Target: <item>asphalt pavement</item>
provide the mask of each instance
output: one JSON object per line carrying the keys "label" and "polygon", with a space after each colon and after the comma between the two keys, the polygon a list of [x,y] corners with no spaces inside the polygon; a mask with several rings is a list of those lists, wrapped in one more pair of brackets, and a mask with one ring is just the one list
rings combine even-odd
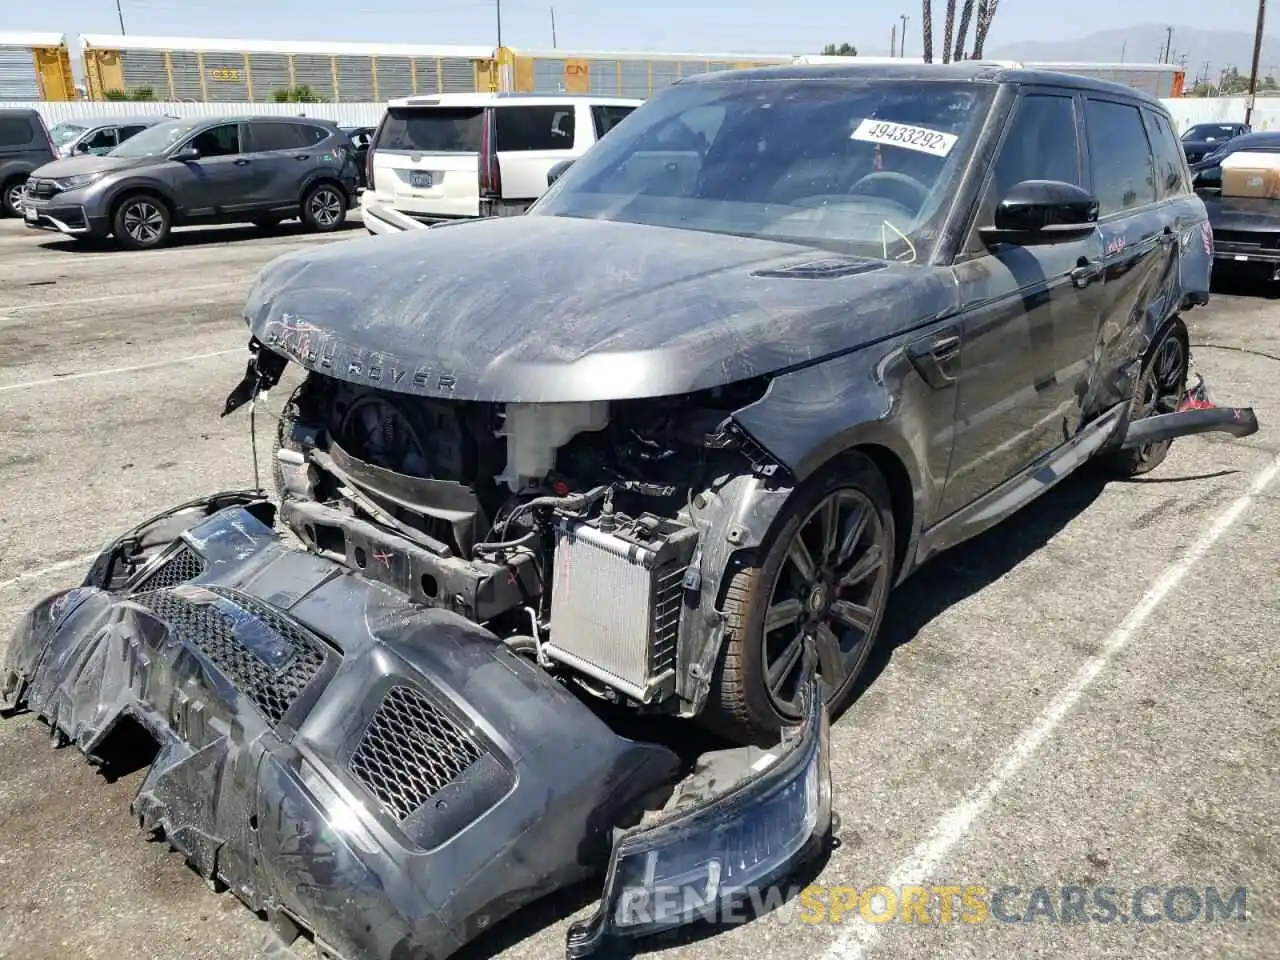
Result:
{"label": "asphalt pavement", "polygon": [[[1159,470],[1133,483],[1074,477],[998,529],[935,560],[899,590],[862,694],[833,729],[834,804],[841,817],[839,843],[804,894],[753,920],[646,947],[665,960],[920,958],[1280,957],[1280,627],[1280,583],[1275,576],[1280,528],[1280,293],[1258,284],[1222,282],[1209,306],[1188,314],[1195,360],[1221,401],[1254,405],[1262,430],[1250,438],[1199,437],[1180,440]],[[239,311],[257,269],[287,250],[366,236],[359,224],[333,237],[236,227],[180,232],[171,249],[131,254],[105,244],[83,247],[0,220],[0,649],[21,612],[42,593],[75,583],[98,548],[127,525],[183,499],[254,482],[245,414],[219,418],[223,400],[244,369],[246,332]],[[127,812],[140,772],[109,782],[73,749],[53,750],[45,727],[28,715],[0,722],[0,958],[257,958],[266,926],[230,895],[213,893],[165,844],[144,840]],[[463,956],[539,960],[562,955],[565,926],[590,914],[597,891],[583,887],[502,923]]]}

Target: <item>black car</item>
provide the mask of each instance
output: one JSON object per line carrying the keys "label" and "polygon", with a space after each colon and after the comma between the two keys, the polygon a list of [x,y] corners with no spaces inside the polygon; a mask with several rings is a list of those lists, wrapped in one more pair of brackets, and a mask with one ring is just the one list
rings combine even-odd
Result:
{"label": "black car", "polygon": [[0,215],[21,216],[23,207],[24,186],[32,171],[54,159],[57,153],[47,127],[38,111],[30,109],[0,109]]}
{"label": "black car", "polygon": [[[827,723],[849,700],[896,586],[930,557],[989,528],[1092,460],[1127,478],[1156,468],[1178,434],[1257,431],[1251,410],[1183,409],[1190,347],[1181,313],[1209,299],[1209,230],[1166,108],[1127,86],[964,61],[953,65],[792,66],[690,77],[660,91],[563,173],[527,213],[296,251],[264,268],[245,305],[250,361],[223,414],[275,387],[291,364],[304,373],[275,429],[274,497],[234,490],[175,508],[109,544],[81,587],[36,603],[11,644],[0,700],[28,704],[89,753],[121,716],[139,721],[163,749],[134,808],[209,875],[340,957],[446,957],[522,904],[593,872],[606,878],[598,914],[570,928],[567,956],[586,957],[618,941],[696,919],[779,878],[826,845],[832,825]],[[697,719],[742,745],[698,757],[674,753],[649,717]]]}
{"label": "black car", "polygon": [[1183,149],[1188,163],[1194,163],[1232,139],[1251,132],[1251,128],[1249,124],[1229,122],[1196,124],[1183,133],[1181,140]]}
{"label": "black car", "polygon": [[1280,279],[1280,201],[1263,197],[1236,197],[1223,195],[1222,162],[1235,153],[1280,154],[1280,132],[1259,132],[1234,138],[1192,166],[1193,187],[1204,203],[1213,233],[1215,267],[1236,270],[1272,279]]}
{"label": "black car", "polygon": [[360,189],[367,189],[367,169],[368,153],[371,142],[377,130],[377,126],[359,126],[343,125],[341,128],[350,138],[357,168],[357,184]]}

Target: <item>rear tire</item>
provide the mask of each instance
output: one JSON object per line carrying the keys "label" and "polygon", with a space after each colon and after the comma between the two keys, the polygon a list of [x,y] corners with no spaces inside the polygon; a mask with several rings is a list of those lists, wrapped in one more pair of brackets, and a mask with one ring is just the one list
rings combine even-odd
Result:
{"label": "rear tire", "polygon": [[881,626],[895,567],[895,520],[887,483],[872,460],[852,451],[802,486],[787,502],[757,555],[758,563],[733,573],[724,600],[727,629],[705,716],[708,727],[740,743],[774,743],[783,728],[799,721],[800,663],[790,663],[803,648],[803,636],[813,636],[826,703],[833,717],[846,707]]}
{"label": "rear tire", "polygon": [[[1181,319],[1175,319],[1148,349],[1135,391],[1135,404],[1130,420],[1135,421],[1151,416],[1174,412],[1185,397],[1189,366],[1189,336]],[[1107,472],[1120,478],[1130,478],[1150,472],[1164,461],[1173,443],[1172,439],[1128,450],[1111,450],[1100,458],[1100,466]]]}
{"label": "rear tire", "polygon": [[301,220],[306,228],[315,232],[330,232],[340,228],[345,220],[347,209],[347,197],[340,188],[330,182],[323,182],[310,187],[302,199]]}
{"label": "rear tire", "polygon": [[0,207],[7,216],[21,217],[23,212],[22,192],[27,179],[27,175],[21,175],[7,180],[0,189]]}
{"label": "rear tire", "polygon": [[172,217],[166,204],[156,196],[149,194],[132,194],[118,201],[112,217],[112,228],[114,237],[119,244],[129,249],[151,249],[161,246],[169,237],[172,224]]}

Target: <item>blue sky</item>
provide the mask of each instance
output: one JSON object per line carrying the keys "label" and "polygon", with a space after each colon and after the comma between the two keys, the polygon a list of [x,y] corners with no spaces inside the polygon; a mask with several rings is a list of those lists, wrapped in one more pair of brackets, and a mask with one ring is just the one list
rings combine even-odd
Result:
{"label": "blue sky", "polygon": [[[561,48],[783,53],[816,52],[827,42],[851,42],[864,54],[888,54],[891,28],[900,14],[908,14],[907,53],[919,55],[920,0],[810,0],[801,3],[749,0],[502,0],[503,41],[511,46],[550,47],[550,7],[555,8],[558,43]],[[493,44],[496,38],[495,0],[121,0],[127,33],[145,35],[391,42]],[[1011,41],[1066,38],[1138,23],[1168,23],[1208,29],[1253,30],[1257,0],[1126,0],[1002,0],[988,43],[989,50]],[[6,29],[54,31],[70,34],[119,32],[114,0],[48,0],[38,5],[22,0],[0,0],[0,20]],[[935,38],[940,38],[945,0],[934,0]]]}

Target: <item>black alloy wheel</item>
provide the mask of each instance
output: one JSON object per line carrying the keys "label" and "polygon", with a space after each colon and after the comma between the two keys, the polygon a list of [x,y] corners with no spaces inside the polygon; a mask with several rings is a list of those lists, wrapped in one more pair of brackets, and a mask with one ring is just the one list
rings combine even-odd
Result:
{"label": "black alloy wheel", "polygon": [[763,635],[766,687],[774,706],[787,717],[800,717],[805,643],[812,643],[817,657],[817,670],[827,702],[845,689],[851,676],[857,672],[876,629],[888,580],[888,552],[884,548],[885,529],[874,504],[863,491],[846,488],[827,494],[790,539],[785,562],[775,582],[765,618]]}

